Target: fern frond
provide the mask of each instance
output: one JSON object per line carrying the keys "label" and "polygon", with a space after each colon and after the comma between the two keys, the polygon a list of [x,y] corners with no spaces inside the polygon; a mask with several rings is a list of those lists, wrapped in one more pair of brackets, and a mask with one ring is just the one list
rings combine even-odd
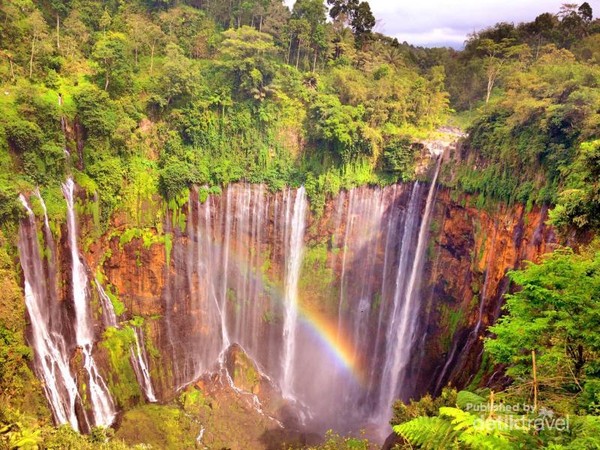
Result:
{"label": "fern frond", "polygon": [[503,436],[477,434],[463,433],[459,438],[460,442],[464,443],[470,448],[480,450],[514,450],[516,447]]}
{"label": "fern frond", "polygon": [[457,406],[462,409],[466,409],[470,405],[480,405],[486,403],[486,399],[476,394],[469,391],[459,391],[457,395],[456,402]]}
{"label": "fern frond", "polygon": [[425,449],[434,449],[447,448],[441,443],[448,443],[456,440],[456,436],[451,423],[439,417],[418,417],[410,421],[393,427],[394,431],[403,437],[413,445],[417,445]]}

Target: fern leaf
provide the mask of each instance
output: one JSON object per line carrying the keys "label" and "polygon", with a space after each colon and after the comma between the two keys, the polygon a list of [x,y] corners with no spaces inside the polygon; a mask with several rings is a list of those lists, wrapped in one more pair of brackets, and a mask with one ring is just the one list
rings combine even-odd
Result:
{"label": "fern leaf", "polygon": [[470,406],[479,405],[486,403],[486,399],[474,393],[467,391],[459,391],[457,395],[456,402],[457,406],[462,409],[466,409]]}
{"label": "fern leaf", "polygon": [[417,417],[417,418],[394,427],[394,431],[403,437],[412,444],[420,446],[426,449],[438,449],[447,447],[440,447],[440,442],[450,442],[455,440],[455,434],[451,423],[438,417]]}

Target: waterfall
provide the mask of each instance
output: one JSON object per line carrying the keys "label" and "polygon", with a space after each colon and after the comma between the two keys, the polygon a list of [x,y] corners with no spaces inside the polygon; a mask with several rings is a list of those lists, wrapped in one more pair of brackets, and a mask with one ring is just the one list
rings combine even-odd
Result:
{"label": "waterfall", "polygon": [[117,318],[112,302],[108,296],[100,283],[96,277],[95,282],[96,288],[102,309],[103,315],[103,321],[106,327],[118,327],[118,322]]}
{"label": "waterfall", "polygon": [[[304,243],[305,217],[307,206],[304,186],[296,191],[295,201],[293,203],[293,211],[290,217],[291,201],[287,200],[286,217],[287,228],[290,240],[286,240],[287,248],[284,293],[284,306],[283,343],[282,376],[281,388],[284,397],[293,398],[294,388],[293,390],[294,373],[293,369],[296,346],[296,332],[298,316],[297,294]],[[291,191],[287,194],[291,196]]]}
{"label": "waterfall", "polygon": [[[155,402],[157,401],[153,388],[148,368],[146,352],[143,343],[143,331],[137,327],[132,327],[135,345],[130,350],[130,360],[138,382],[143,391],[146,398],[149,402]],[[103,313],[103,320],[105,327],[112,327],[119,328],[118,320],[112,302],[96,277],[95,283]],[[140,340],[142,343],[140,346]]]}
{"label": "waterfall", "polygon": [[[233,344],[238,344],[268,377],[280,386],[281,392],[297,406],[305,405],[315,427],[352,427],[370,418],[387,416],[404,377],[419,309],[417,288],[424,257],[435,184],[427,191],[425,183],[380,187],[365,186],[343,192],[325,213],[316,232],[322,251],[311,246],[311,259],[305,261],[304,241],[308,218],[306,194],[303,188],[271,193],[262,185],[231,184],[219,195],[211,195],[201,201],[197,192],[191,192],[185,230],[173,229],[172,269],[164,292],[179,292],[178,300],[169,301],[161,326],[172,333],[172,346],[165,340],[159,349],[169,356],[175,385],[178,389],[211,370],[222,371],[227,351]],[[336,353],[338,344],[346,347],[345,359],[355,361],[355,367],[345,367]],[[315,255],[320,256],[317,276],[331,281],[312,280],[310,272]],[[233,381],[225,376],[222,380],[234,389]],[[312,313],[326,322],[313,322]]]}
{"label": "waterfall", "polygon": [[[405,251],[405,239],[413,239],[412,231],[416,225],[418,217],[413,210],[411,213],[412,199],[404,229],[402,252],[396,280],[396,290],[394,297],[392,320],[387,332],[387,343],[385,363],[382,376],[379,411],[382,416],[380,420],[389,419],[393,402],[397,397],[405,379],[406,368],[410,360],[416,322],[419,310],[415,302],[417,298],[417,283],[420,279],[423,264],[428,233],[430,215],[432,210],[437,178],[440,170],[442,157],[438,157],[433,179],[430,186],[425,208],[419,229],[416,248],[412,261],[408,283],[404,283],[408,260],[408,255]],[[418,190],[418,182],[413,189]]]}
{"label": "waterfall", "polygon": [[220,196],[210,196],[203,201],[191,194],[186,228],[187,240],[174,239],[172,264],[174,269],[167,290],[181,293],[185,300],[171,306],[163,322],[165,330],[172,329],[174,343],[173,370],[175,386],[182,387],[223,363],[227,349],[233,344],[238,344],[274,380],[278,380],[280,386],[293,382],[295,342],[297,322],[297,289],[302,260],[302,250],[307,207],[306,193],[303,188],[270,194],[264,185],[233,184],[228,186]]}
{"label": "waterfall", "polygon": [[[22,220],[19,230],[19,255],[24,277],[25,300],[31,327],[30,343],[34,349],[35,361],[35,370],[39,378],[43,379],[43,387],[55,419],[58,424],[70,424],[73,429],[80,430],[75,410],[78,399],[77,385],[69,366],[69,356],[63,334],[53,327],[51,322],[53,305],[50,300],[56,296],[50,294],[51,287],[47,283],[48,279],[44,271],[36,233],[37,228],[34,215],[25,198],[21,194],[20,199],[27,212],[27,218]],[[52,259],[48,264],[54,264]]]}
{"label": "waterfall", "polygon": [[145,348],[143,345],[143,332],[140,328],[136,327],[132,330],[134,331],[135,349],[131,348],[131,354],[134,371],[146,398],[150,402],[158,402],[154,392],[150,375],[148,368],[147,359]]}
{"label": "waterfall", "polygon": [[[224,366],[231,347],[237,345],[255,362],[258,372],[274,382],[300,415],[306,414],[307,425],[319,429],[352,430],[371,419],[386,423],[394,400],[411,394],[413,346],[420,316],[419,292],[429,226],[440,167],[439,159],[430,186],[420,183],[375,187],[364,186],[341,192],[337,200],[327,204],[321,218],[309,216],[305,188],[287,189],[271,194],[264,185],[231,184],[219,195],[202,196],[198,190],[191,191],[184,222],[178,217],[167,216],[165,228],[171,239],[169,266],[163,269],[164,283],[156,295],[161,295],[162,318],[156,322],[156,346],[163,357],[165,383],[177,390],[213,370],[223,375],[220,379],[238,394],[242,392]],[[58,381],[59,404],[80,405],[76,384],[69,372],[69,358],[75,345],[81,349],[86,387],[94,424],[111,424],[115,417],[115,407],[92,353],[95,338],[90,288],[97,292],[104,327],[121,327],[110,299],[98,279],[89,278],[78,248],[73,180],[69,179],[62,187],[68,206],[67,227],[71,266],[69,277],[73,305],[72,320],[56,320],[63,327],[73,327],[63,345],[65,366],[73,387],[73,400],[66,395],[68,382]],[[130,360],[145,399],[156,402],[142,328],[132,326]],[[55,414],[58,423],[70,422],[68,408]],[[48,329],[48,336],[64,334],[64,330]],[[105,266],[108,281],[115,265]],[[52,404],[52,385],[48,382],[48,397]],[[43,227],[52,239],[46,216]],[[51,276],[42,290],[50,291]],[[85,408],[70,408],[79,415]],[[52,349],[40,349],[39,353],[52,353]],[[39,376],[46,378],[40,364]]]}
{"label": "waterfall", "polygon": [[84,265],[80,259],[77,242],[77,229],[74,206],[74,182],[70,177],[63,186],[63,193],[67,202],[67,225],[71,258],[71,275],[72,291],[75,313],[75,336],[77,346],[81,348],[83,356],[83,364],[88,376],[88,386],[95,426],[108,426],[112,424],[116,415],[115,407],[105,382],[99,372],[92,354],[94,333],[92,318],[88,306],[88,280]]}

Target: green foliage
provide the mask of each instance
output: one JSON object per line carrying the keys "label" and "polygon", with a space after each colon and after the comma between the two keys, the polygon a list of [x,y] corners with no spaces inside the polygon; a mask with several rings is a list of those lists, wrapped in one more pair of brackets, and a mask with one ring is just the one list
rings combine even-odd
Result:
{"label": "green foliage", "polygon": [[457,394],[456,390],[445,388],[439,396],[435,398],[428,394],[417,400],[412,400],[408,403],[404,403],[400,401],[396,401],[393,406],[393,415],[390,422],[393,426],[404,423],[421,416],[432,417],[436,415],[440,407],[445,406],[454,406],[457,402]]}
{"label": "green foliage", "polygon": [[404,439],[396,448],[408,449],[417,447],[427,449],[510,449],[533,448],[558,449],[588,449],[597,448],[599,441],[597,431],[600,423],[597,416],[563,416],[543,405],[536,410],[522,397],[516,396],[512,388],[508,390],[497,393],[487,401],[475,393],[462,391],[457,395],[457,405],[451,407],[441,406],[438,411],[433,412],[430,408],[414,418],[409,417],[399,424],[393,426],[394,431]]}
{"label": "green foliage", "polygon": [[130,359],[131,346],[135,346],[135,341],[134,330],[130,327],[119,328],[109,327],[104,334],[102,343],[100,345],[107,350],[111,367],[108,377],[108,385],[111,393],[121,407],[130,406],[138,402],[142,396]]}
{"label": "green foliage", "polygon": [[92,85],[84,85],[74,96],[74,100],[77,107],[78,117],[80,122],[86,129],[89,137],[108,137],[116,130],[118,122],[118,115],[115,104],[110,99],[107,93]]}
{"label": "green foliage", "polygon": [[122,246],[129,243],[134,239],[141,239],[143,244],[144,248],[149,249],[153,244],[162,243],[164,242],[164,237],[157,235],[154,230],[150,229],[145,229],[131,228],[122,232],[119,241],[119,245]]}
{"label": "green foliage", "polygon": [[193,94],[197,84],[197,74],[190,60],[186,58],[181,48],[175,44],[171,43],[166,46],[166,60],[162,68],[161,74],[156,80],[155,85],[152,90],[151,102],[157,107],[161,109],[167,108],[174,103],[181,102],[188,98]]}
{"label": "green foliage", "polygon": [[368,450],[373,448],[372,444],[367,439],[355,437],[343,437],[329,429],[325,435],[325,442],[319,446],[311,447],[307,447],[308,450]]}
{"label": "green foliage", "polygon": [[401,139],[396,138],[387,143],[383,150],[383,164],[384,170],[389,171],[395,174],[402,180],[408,180],[412,178],[414,171],[415,159],[417,152],[415,146],[411,143],[410,139],[405,138]]}
{"label": "green foliage", "polygon": [[17,152],[24,153],[27,151],[35,151],[41,143],[43,139],[43,133],[39,126],[35,123],[25,120],[20,120],[9,123],[5,131],[8,142]]}
{"label": "green foliage", "polygon": [[18,201],[18,195],[13,187],[2,184],[0,187],[0,226],[6,223],[15,222],[20,217],[21,213],[20,203]]}
{"label": "green foliage", "polygon": [[272,36],[249,27],[242,27],[236,30],[231,29],[222,34],[224,39],[220,47],[220,56],[223,61],[223,67],[233,76],[236,89],[242,97],[251,98],[261,101],[277,92],[273,82],[278,68],[273,57],[276,52]]}
{"label": "green foliage", "polygon": [[[539,57],[525,66],[516,67],[504,84],[506,91],[503,97],[489,104],[472,126],[463,152],[468,158],[461,164],[457,178],[458,185],[467,191],[481,193],[487,198],[511,202],[549,203],[556,202],[558,191],[563,191],[559,200],[560,210],[555,214],[557,223],[575,223],[581,225],[592,225],[593,220],[588,217],[594,210],[595,178],[586,167],[593,166],[594,143],[580,144],[598,133],[598,106],[600,102],[597,80],[600,75],[597,66],[577,62],[570,52],[547,46],[539,50]],[[592,204],[589,213],[583,204],[587,200]],[[585,180],[593,184],[585,191]]]}
{"label": "green foliage", "polygon": [[576,255],[569,249],[559,249],[545,258],[541,264],[531,264],[524,270],[510,273],[511,280],[521,287],[519,291],[508,296],[505,308],[508,314],[501,318],[490,330],[497,336],[486,341],[486,349],[496,361],[509,364],[508,373],[515,377],[528,377],[531,372],[531,351],[536,350],[539,378],[552,380],[560,376],[558,386],[568,387],[571,382],[580,383],[588,377],[597,377],[600,373],[599,354],[600,346],[595,325],[600,320],[598,302],[600,298],[600,254],[591,250],[589,255]]}
{"label": "green foliage", "polygon": [[600,140],[582,143],[577,153],[574,164],[566,169],[568,173],[565,189],[558,194],[558,202],[554,210],[550,214],[551,222],[558,227],[566,228],[573,224],[577,227],[597,229],[600,225]]}
{"label": "green foliage", "polygon": [[201,425],[195,423],[184,411],[179,408],[171,406],[149,405],[143,405],[125,412],[121,426],[115,436],[130,445],[143,443],[149,445],[153,448],[167,449],[195,448],[195,437]]}
{"label": "green foliage", "polygon": [[338,97],[333,95],[324,95],[316,98],[311,108],[309,116],[316,124],[312,132],[315,140],[326,147],[336,157],[345,163],[351,162],[360,156],[372,156],[380,138],[371,135],[367,125],[362,122],[361,118],[363,111],[361,107],[356,108],[349,105],[342,105]]}
{"label": "green foliage", "polygon": [[131,74],[127,52],[127,38],[124,34],[116,32],[109,32],[102,35],[95,45],[91,56],[92,60],[95,64],[99,84],[103,86],[103,90],[114,94],[124,93],[130,86],[131,82]]}

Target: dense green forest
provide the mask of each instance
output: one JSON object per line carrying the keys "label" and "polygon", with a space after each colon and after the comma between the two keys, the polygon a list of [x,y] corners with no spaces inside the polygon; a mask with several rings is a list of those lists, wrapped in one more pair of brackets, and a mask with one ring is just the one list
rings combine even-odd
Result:
{"label": "dense green forest", "polygon": [[0,191],[4,201],[0,220],[8,220],[17,212],[16,192],[37,185],[54,189],[67,172],[73,172],[81,185],[102,192],[100,212],[105,222],[119,203],[131,207],[125,191],[160,194],[174,200],[192,184],[214,189],[236,180],[267,183],[272,189],[304,183],[315,198],[357,184],[391,182],[399,177],[410,178],[414,151],[409,138],[423,136],[444,122],[449,109],[442,65],[421,68],[406,57],[410,49],[370,31],[374,23],[370,11],[340,9],[333,22],[327,22],[327,7],[319,1],[297,1],[291,12],[280,2],[258,1],[199,7],[193,2],[10,2],[2,8],[2,66],[0,76],[5,86],[2,98],[2,167]]}
{"label": "dense green forest", "polygon": [[[15,231],[23,213],[17,194],[41,189],[53,227],[64,221],[65,209],[59,184],[70,174],[87,193],[98,234],[108,228],[115,213],[126,215],[139,228],[154,226],[160,218],[139,212],[144,201],[160,199],[173,208],[185,201],[193,185],[204,195],[218,193],[225,184],[241,180],[267,184],[271,190],[305,185],[314,214],[319,214],[328,195],[363,184],[385,184],[416,179],[415,169],[424,157],[421,141],[438,138],[442,126],[460,127],[469,133],[442,171],[441,183],[472,195],[480,208],[498,202],[551,206],[551,221],[561,233],[584,232],[589,238],[577,253],[565,248],[509,276],[516,289],[508,298],[505,315],[492,329],[486,347],[487,368],[500,364],[514,382],[500,394],[473,384],[471,392],[446,390],[441,397],[396,405],[395,429],[403,438],[400,448],[509,448],[600,449],[600,253],[598,243],[590,238],[600,227],[600,23],[587,2],[540,14],[533,22],[520,24],[500,23],[468,37],[464,50],[415,47],[377,33],[369,4],[355,0],[297,0],[291,10],[278,0],[215,1],[139,0],[129,2],[90,0],[13,0],[0,4],[0,326],[0,448],[98,448],[127,448],[104,429],[83,437],[66,427],[53,428],[39,385],[29,367],[31,351],[24,341],[25,308],[14,266]],[[530,404],[535,389],[536,409],[545,406],[561,417],[571,416],[569,433],[523,427],[508,430],[495,426],[493,413],[484,428],[465,405],[491,402]],[[366,448],[367,443],[333,437],[325,448]]]}

